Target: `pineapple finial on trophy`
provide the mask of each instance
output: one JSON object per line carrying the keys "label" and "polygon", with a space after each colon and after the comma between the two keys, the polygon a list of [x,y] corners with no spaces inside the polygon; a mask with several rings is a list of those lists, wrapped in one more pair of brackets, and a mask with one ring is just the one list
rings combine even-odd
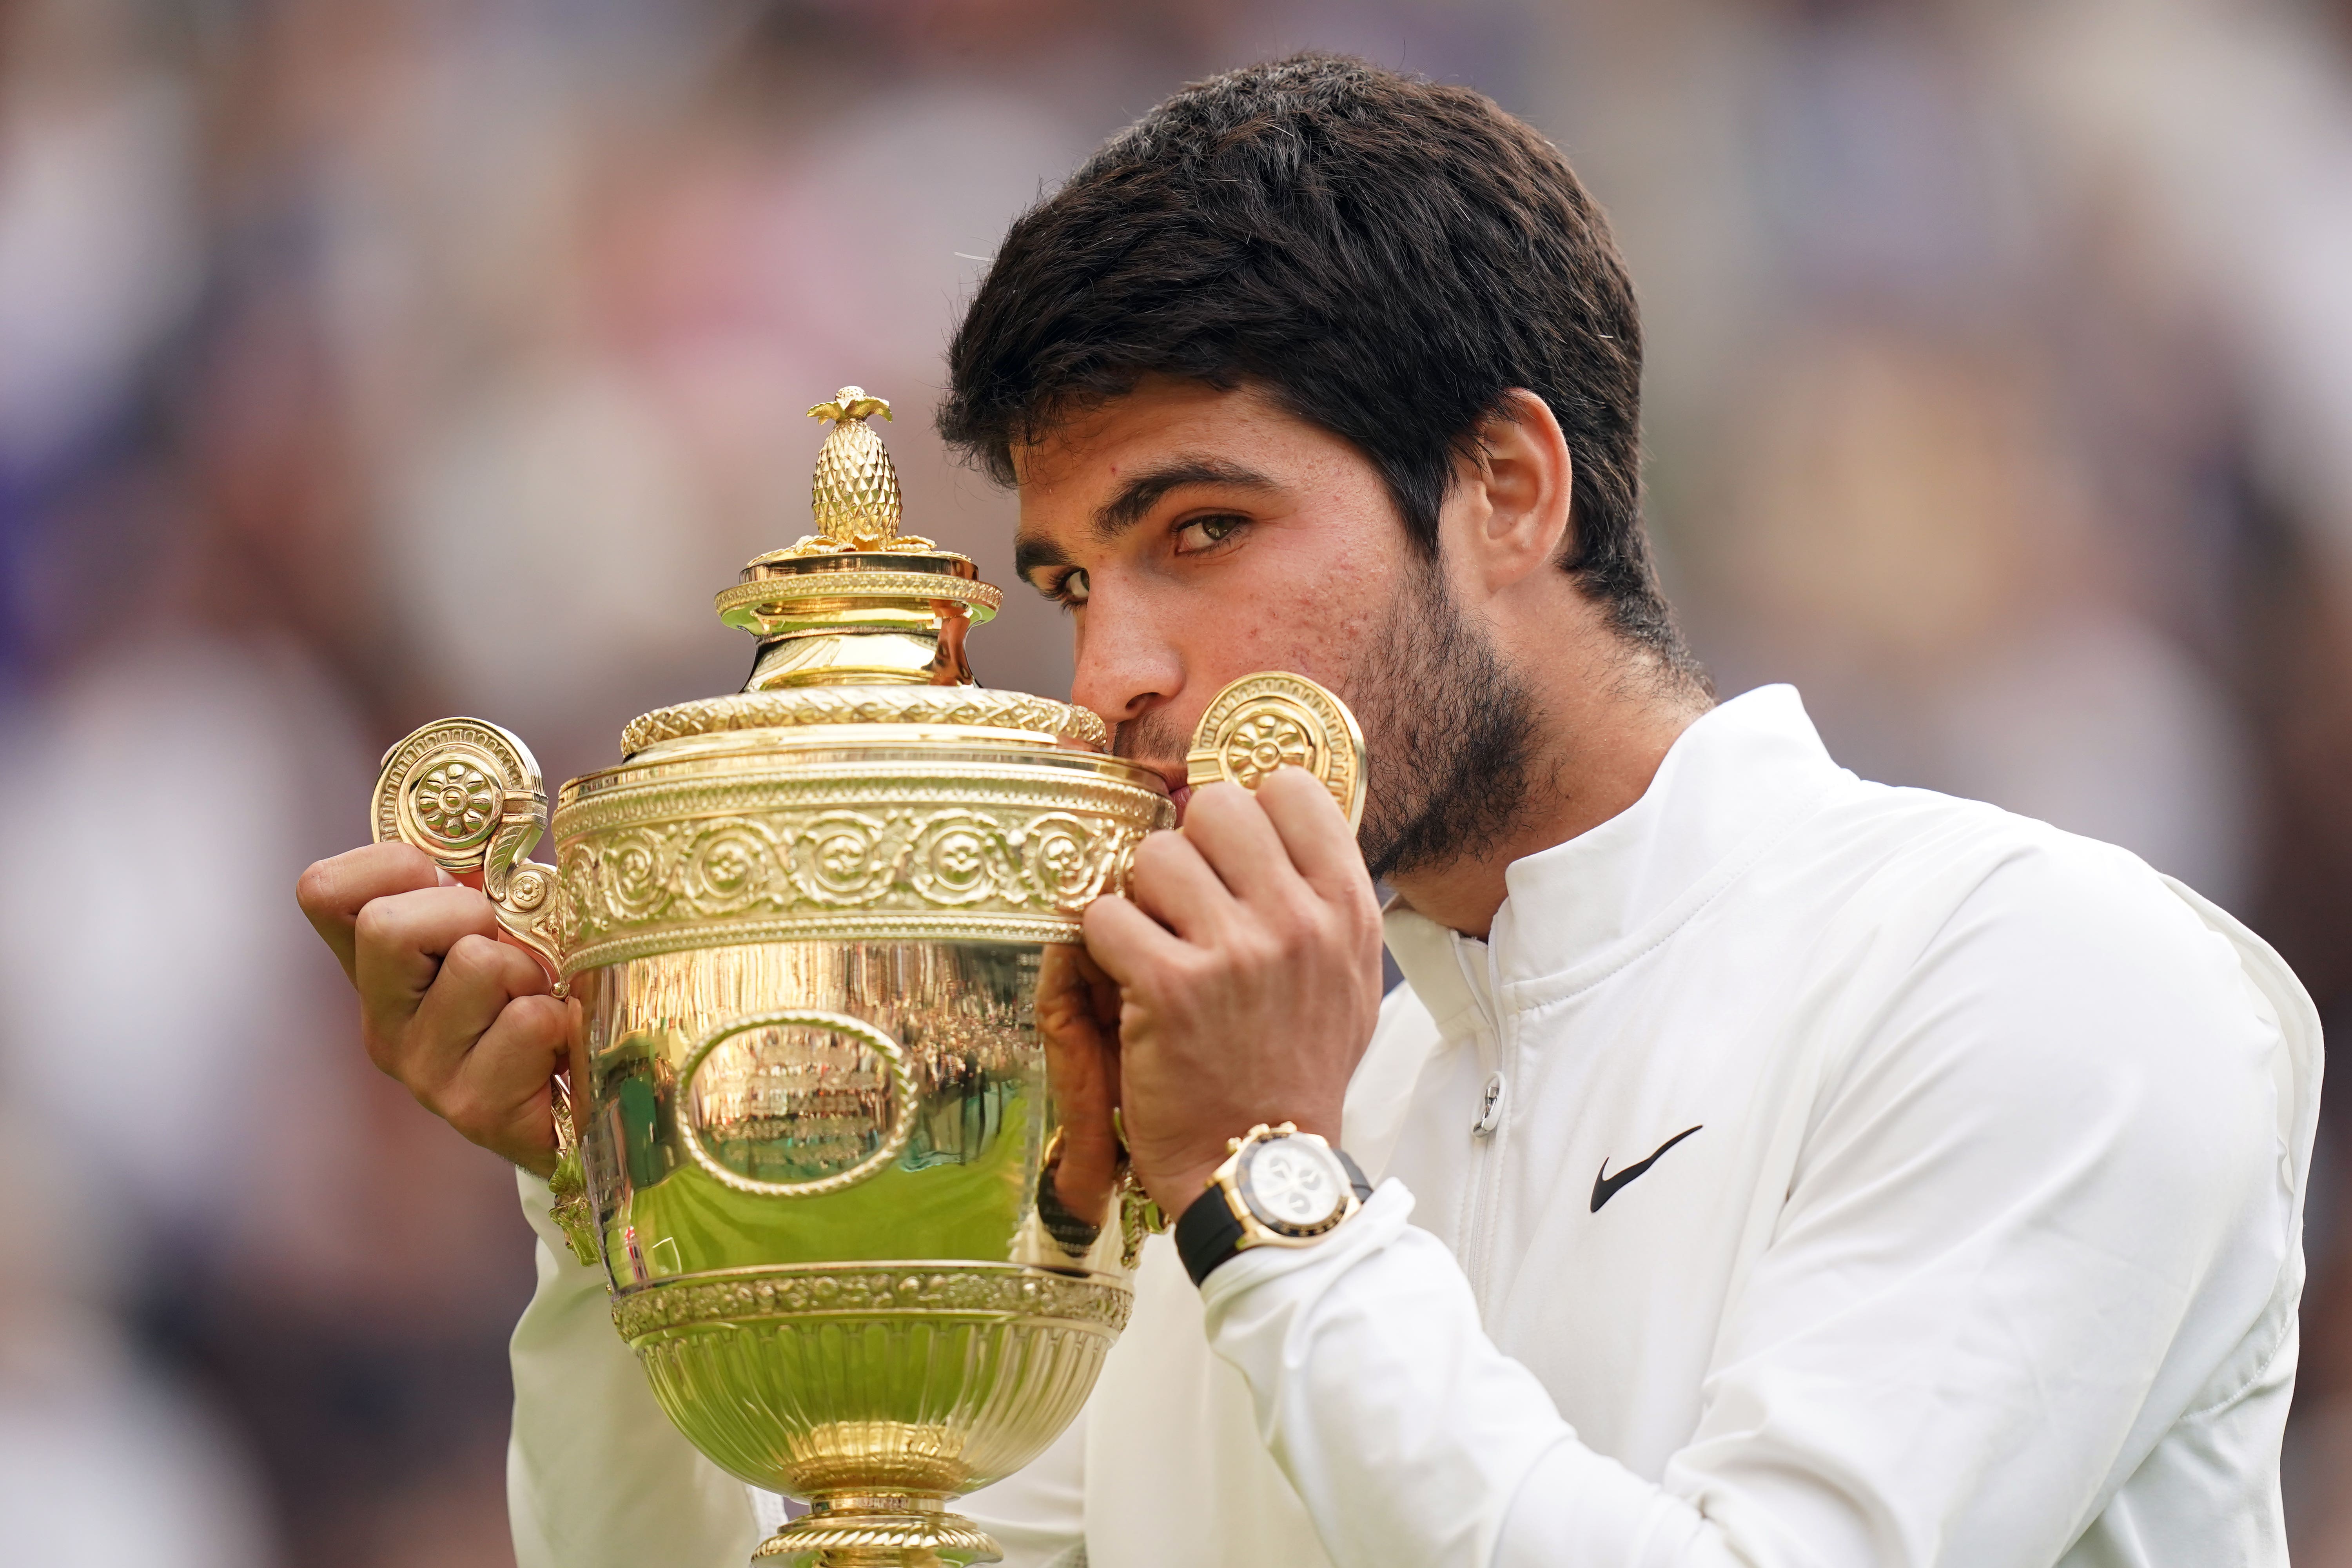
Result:
{"label": "pineapple finial on trophy", "polygon": [[810,408],[809,417],[831,421],[834,426],[820,452],[813,479],[813,510],[819,533],[845,546],[857,547],[866,539],[884,541],[896,536],[902,503],[895,469],[880,438],[865,422],[874,413],[891,419],[890,404],[854,385],[841,388],[832,400]]}
{"label": "pineapple finial on trophy", "polygon": [[841,388],[831,400],[810,408],[809,417],[831,421],[834,426],[820,451],[813,478],[812,505],[818,531],[793,547],[794,553],[847,551],[931,550],[932,542],[900,534],[901,496],[894,466],[879,437],[865,422],[876,413],[891,419],[890,403],[853,385]]}

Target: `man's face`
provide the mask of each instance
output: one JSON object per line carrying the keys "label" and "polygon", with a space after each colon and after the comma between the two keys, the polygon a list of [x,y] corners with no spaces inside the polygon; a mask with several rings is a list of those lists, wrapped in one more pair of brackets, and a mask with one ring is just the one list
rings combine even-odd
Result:
{"label": "man's face", "polygon": [[[1022,510],[1015,561],[1026,582],[1072,608],[1076,634],[1073,699],[1116,724],[1115,750],[1160,772],[1181,812],[1188,795],[1184,758],[1192,731],[1213,695],[1235,678],[1271,668],[1304,674],[1339,692],[1363,722],[1371,756],[1363,841],[1376,875],[1444,859],[1491,833],[1517,802],[1527,735],[1526,702],[1483,632],[1457,611],[1439,568],[1410,542],[1378,469],[1349,442],[1282,410],[1257,391],[1157,379],[1013,452]],[[1461,806],[1462,786],[1475,779],[1476,805]]]}
{"label": "man's face", "polygon": [[1071,698],[1118,725],[1117,750],[1160,772],[1181,808],[1186,797],[1184,755],[1193,728],[1213,695],[1234,678],[1274,668],[1307,675],[1356,701],[1351,680],[1370,643],[1395,634],[1384,620],[1402,573],[1426,569],[1411,550],[1378,472],[1347,442],[1278,409],[1256,393],[1154,379],[1104,407],[1070,419],[1039,444],[1016,450],[1021,520],[1015,558],[1024,579],[1073,611],[1076,665]]}

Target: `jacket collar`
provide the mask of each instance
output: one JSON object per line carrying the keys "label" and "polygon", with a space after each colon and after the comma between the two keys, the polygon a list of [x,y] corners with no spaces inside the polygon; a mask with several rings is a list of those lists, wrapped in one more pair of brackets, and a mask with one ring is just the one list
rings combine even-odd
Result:
{"label": "jacket collar", "polygon": [[1761,845],[1850,775],[1829,757],[1793,687],[1775,684],[1750,691],[1702,715],[1673,744],[1643,795],[1626,810],[1570,840],[1515,861],[1506,869],[1507,896],[1486,942],[1461,935],[1391,900],[1385,919],[1388,947],[1444,1037],[1457,1037],[1493,1010],[1590,984],[1687,919]]}

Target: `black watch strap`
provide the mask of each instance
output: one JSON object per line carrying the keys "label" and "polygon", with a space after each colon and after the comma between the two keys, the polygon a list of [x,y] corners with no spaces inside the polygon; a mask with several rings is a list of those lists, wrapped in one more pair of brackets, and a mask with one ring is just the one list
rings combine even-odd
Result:
{"label": "black watch strap", "polygon": [[[1235,1216],[1223,1187],[1213,1184],[1185,1209],[1171,1231],[1181,1258],[1196,1287],[1203,1283],[1210,1273],[1236,1254],[1246,1233],[1241,1220]],[[1373,1190],[1360,1167],[1343,1150],[1333,1149],[1347,1173],[1359,1204],[1369,1200]]]}
{"label": "black watch strap", "polygon": [[1195,1286],[1201,1285],[1213,1269],[1235,1254],[1245,1233],[1241,1222],[1233,1213],[1224,1188],[1213,1184],[1190,1205],[1175,1224],[1172,1232],[1180,1256]]}

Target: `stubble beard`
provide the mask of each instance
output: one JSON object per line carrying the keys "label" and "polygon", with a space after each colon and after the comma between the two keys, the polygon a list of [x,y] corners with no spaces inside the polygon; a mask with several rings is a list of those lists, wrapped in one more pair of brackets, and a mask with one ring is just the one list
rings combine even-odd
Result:
{"label": "stubble beard", "polygon": [[1179,728],[1165,708],[1152,708],[1136,719],[1118,723],[1113,727],[1111,751],[1114,755],[1156,765],[1162,758],[1173,759],[1181,768],[1190,751],[1191,732]]}
{"label": "stubble beard", "polygon": [[1358,839],[1375,879],[1433,869],[1491,851],[1507,840],[1525,810],[1535,752],[1535,703],[1526,683],[1452,598],[1437,562],[1408,574],[1387,619],[1388,639],[1372,648],[1348,684],[1368,740],[1367,806]]}
{"label": "stubble beard", "polygon": [[[1491,851],[1506,841],[1525,810],[1535,749],[1535,704],[1526,683],[1454,601],[1438,563],[1430,561],[1409,570],[1385,618],[1388,639],[1373,646],[1346,679],[1343,690],[1367,735],[1367,804],[1357,840],[1374,879],[1431,869]],[[1184,757],[1192,738],[1160,708],[1116,728],[1113,753],[1140,760]]]}

